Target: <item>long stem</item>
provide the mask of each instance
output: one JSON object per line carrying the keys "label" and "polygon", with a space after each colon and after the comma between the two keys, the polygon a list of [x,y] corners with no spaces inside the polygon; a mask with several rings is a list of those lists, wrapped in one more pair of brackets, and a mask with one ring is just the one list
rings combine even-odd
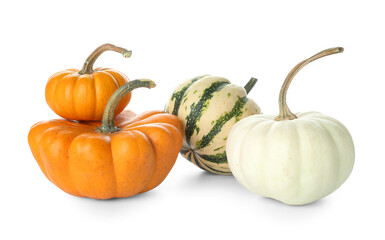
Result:
{"label": "long stem", "polygon": [[114,51],[120,53],[126,58],[130,57],[132,53],[132,51],[110,44],[104,44],[100,46],[93,51],[86,60],[82,68],[79,72],[79,74],[89,74],[93,72],[93,66],[96,60],[103,52],[108,51]]}
{"label": "long stem", "polygon": [[144,87],[148,88],[152,88],[156,86],[156,85],[152,80],[144,79],[138,79],[129,82],[123,85],[116,90],[111,96],[105,107],[104,114],[103,112],[102,124],[98,129],[97,127],[96,131],[104,133],[111,133],[116,132],[120,130],[118,127],[114,126],[114,122],[115,112],[117,106],[121,99],[129,92],[137,88]]}
{"label": "long stem", "polygon": [[247,94],[249,93],[254,86],[258,80],[256,78],[252,77],[251,78],[248,83],[244,86],[245,89]]}
{"label": "long stem", "polygon": [[311,62],[320,58],[330,55],[338,53],[341,53],[345,50],[341,47],[338,47],[334,48],[330,48],[322,51],[309,58],[304,60],[298,64],[290,71],[285,80],[282,86],[279,96],[279,114],[275,119],[276,121],[297,119],[297,116],[290,111],[287,105],[286,100],[286,96],[288,89],[289,86],[292,80],[301,69]]}

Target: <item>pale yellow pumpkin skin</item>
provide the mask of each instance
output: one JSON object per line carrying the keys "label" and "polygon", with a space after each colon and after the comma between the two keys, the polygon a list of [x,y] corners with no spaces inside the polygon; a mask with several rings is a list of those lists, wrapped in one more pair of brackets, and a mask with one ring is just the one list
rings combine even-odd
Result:
{"label": "pale yellow pumpkin skin", "polygon": [[[259,114],[261,111],[259,106],[251,99],[246,96],[257,80],[252,78],[246,86],[242,87],[231,83],[228,79],[217,76],[203,75],[182,82],[174,91],[165,109],[166,112],[174,114],[182,121],[184,133],[183,144],[181,152],[182,156],[200,168],[213,173],[223,175],[231,175],[226,156],[226,142],[227,136],[232,126],[241,119],[254,114]],[[250,82],[252,86],[248,85]]]}

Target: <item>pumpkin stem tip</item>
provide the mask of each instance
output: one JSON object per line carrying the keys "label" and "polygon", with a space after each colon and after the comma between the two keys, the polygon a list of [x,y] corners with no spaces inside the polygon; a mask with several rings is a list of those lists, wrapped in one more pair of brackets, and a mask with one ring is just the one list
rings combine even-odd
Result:
{"label": "pumpkin stem tip", "polygon": [[145,87],[151,88],[149,89],[156,87],[156,86],[155,82],[149,79],[138,79],[139,81],[146,82],[148,85]]}
{"label": "pumpkin stem tip", "polygon": [[155,82],[151,81],[150,84],[150,88],[152,88],[156,87],[156,86]]}
{"label": "pumpkin stem tip", "polygon": [[132,53],[132,51],[130,50],[125,50],[123,53],[123,57],[127,58],[131,57]]}
{"label": "pumpkin stem tip", "polygon": [[258,80],[259,79],[257,79],[253,77],[252,76],[248,83],[244,86],[245,89],[247,94],[249,93],[254,86]]}

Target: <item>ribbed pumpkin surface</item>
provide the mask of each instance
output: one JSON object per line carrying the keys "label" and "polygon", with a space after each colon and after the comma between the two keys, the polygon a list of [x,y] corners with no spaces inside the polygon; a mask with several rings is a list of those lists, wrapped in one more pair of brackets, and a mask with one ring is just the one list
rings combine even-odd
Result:
{"label": "ribbed pumpkin surface", "polygon": [[165,179],[175,162],[182,144],[181,123],[175,116],[159,111],[150,111],[137,115],[127,109],[115,117],[115,124],[122,130],[112,133],[100,133],[96,129],[101,125],[101,121],[89,121],[85,122],[69,121],[62,119],[43,121],[34,125],[29,132],[28,141],[33,154],[42,171],[49,180],[64,191],[72,195],[97,199],[104,199],[130,197],[136,194],[148,191],[156,187]]}
{"label": "ribbed pumpkin surface", "polygon": [[[45,95],[47,103],[52,110],[61,117],[72,120],[79,120],[83,121],[92,120],[101,120],[103,115],[104,109],[111,95],[121,86],[130,80],[122,73],[116,70],[109,68],[96,68],[92,74],[79,74],[77,69],[69,69],[57,73],[50,77],[46,86]],[[123,111],[128,104],[131,98],[131,93],[128,93],[119,103],[115,113],[116,115]]]}
{"label": "ribbed pumpkin surface", "polygon": [[169,101],[166,107],[166,111],[179,117],[183,124],[184,130],[184,140],[181,154],[187,159],[201,168],[208,171],[218,174],[228,175],[231,174],[227,161],[226,152],[226,142],[228,134],[231,128],[236,122],[245,117],[255,114],[260,113],[260,107],[252,100],[247,98],[247,94],[244,88],[230,83],[230,81],[222,77],[204,75],[185,81],[176,88]]}

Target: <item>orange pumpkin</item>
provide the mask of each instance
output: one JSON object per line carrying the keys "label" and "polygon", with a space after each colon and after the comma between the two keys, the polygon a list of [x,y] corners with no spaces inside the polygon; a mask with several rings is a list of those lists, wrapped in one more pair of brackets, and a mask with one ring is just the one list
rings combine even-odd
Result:
{"label": "orange pumpkin", "polygon": [[119,198],[132,196],[136,194],[148,191],[156,187],[165,179],[175,162],[182,145],[182,123],[176,116],[160,111],[149,111],[138,115],[126,110],[114,118],[114,111],[118,102],[126,92],[138,87],[151,87],[155,86],[152,81],[144,80],[134,80],[124,85],[114,93],[107,105],[102,122],[98,121],[79,122],[61,119],[44,121],[35,124],[31,129],[28,136],[29,144],[33,154],[42,171],[48,179],[64,191],[75,196],[99,199]]}
{"label": "orange pumpkin", "polygon": [[[46,86],[45,93],[46,102],[55,113],[64,118],[74,120],[101,120],[105,106],[111,95],[121,86],[130,80],[122,73],[116,70],[109,68],[97,68],[93,69],[93,65],[97,58],[105,51],[114,51],[123,54],[124,57],[130,57],[132,52],[123,48],[117,47],[111,44],[104,44],[96,49],[86,60],[81,70],[75,69],[69,69],[56,73],[50,77]],[[116,114],[122,112],[129,102],[132,94],[128,93],[119,104],[116,110]]]}

